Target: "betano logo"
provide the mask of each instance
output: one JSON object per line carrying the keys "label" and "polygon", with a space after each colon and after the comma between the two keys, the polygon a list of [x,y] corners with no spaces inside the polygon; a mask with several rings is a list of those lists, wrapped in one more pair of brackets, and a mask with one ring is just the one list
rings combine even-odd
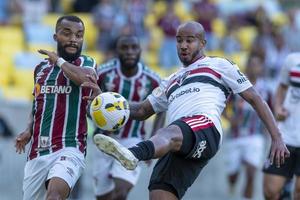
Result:
{"label": "betano logo", "polygon": [[65,86],[49,85],[43,85],[41,86],[40,84],[36,84],[35,87],[35,95],[38,96],[40,94],[67,94],[71,93],[72,89],[72,87],[70,86]]}

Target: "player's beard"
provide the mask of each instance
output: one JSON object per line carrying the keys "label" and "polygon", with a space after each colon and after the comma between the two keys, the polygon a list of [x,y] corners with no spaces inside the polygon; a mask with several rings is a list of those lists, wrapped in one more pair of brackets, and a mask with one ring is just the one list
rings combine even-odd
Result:
{"label": "player's beard", "polygon": [[71,54],[69,53],[64,49],[68,46],[62,46],[59,42],[57,47],[58,55],[67,61],[73,61],[77,59],[81,54],[82,49],[82,45],[78,46],[78,48],[76,52],[77,53]]}
{"label": "player's beard", "polygon": [[196,50],[198,51],[193,52],[190,58],[191,59],[185,59],[181,58],[180,54],[178,54],[179,58],[184,65],[184,66],[188,66],[193,63],[195,62],[198,57],[198,53],[199,54],[201,50]]}
{"label": "player's beard", "polygon": [[120,60],[121,66],[122,66],[127,69],[129,70],[135,68],[137,65],[139,61],[139,56],[134,60],[135,61],[131,63],[127,63],[125,59],[120,58]]}

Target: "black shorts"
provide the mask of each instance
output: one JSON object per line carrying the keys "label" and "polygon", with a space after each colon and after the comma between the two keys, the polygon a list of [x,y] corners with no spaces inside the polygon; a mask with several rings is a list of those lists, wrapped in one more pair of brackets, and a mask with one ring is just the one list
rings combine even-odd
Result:
{"label": "black shorts", "polygon": [[[213,123],[206,117],[202,116],[195,116],[187,118],[182,118],[170,124],[179,126],[184,136],[186,134],[193,134],[195,137],[188,137],[193,139],[195,141],[192,141],[193,147],[191,151],[187,155],[183,155],[178,152],[171,152],[159,159],[155,166],[153,170],[148,188],[150,191],[158,189],[168,191],[174,194],[180,199],[183,197],[186,191],[193,183],[203,168],[208,162],[216,153],[218,149],[220,140],[220,135]],[[204,119],[205,123],[203,124],[201,120],[197,119]],[[195,121],[191,124],[190,121]],[[197,121],[199,122],[197,126]]]}
{"label": "black shorts", "polygon": [[292,175],[300,176],[300,148],[298,147],[294,147],[286,145],[290,153],[290,157],[286,158],[285,159],[285,163],[278,168],[276,167],[275,163],[272,165],[270,165],[269,160],[267,160],[264,166],[263,171],[264,173],[278,175],[283,176],[288,178],[292,178],[294,176]]}

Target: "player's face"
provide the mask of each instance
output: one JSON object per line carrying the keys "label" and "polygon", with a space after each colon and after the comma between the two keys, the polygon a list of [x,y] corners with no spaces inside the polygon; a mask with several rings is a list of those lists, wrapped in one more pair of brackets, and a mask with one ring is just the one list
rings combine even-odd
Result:
{"label": "player's face", "polygon": [[183,27],[178,29],[176,36],[177,44],[177,53],[182,63],[186,66],[190,65],[198,59],[203,56],[203,51],[202,51],[205,45],[205,40],[201,39],[197,33],[193,30]]}
{"label": "player's face", "polygon": [[140,45],[138,39],[135,37],[123,37],[122,39],[121,37],[117,43],[117,51],[119,59],[123,68],[126,69],[131,69],[136,67],[138,62],[139,62],[141,51]]}
{"label": "player's face", "polygon": [[82,48],[84,32],[84,27],[82,23],[75,22],[66,20],[64,19],[59,26],[57,31],[54,35],[55,42],[56,40],[57,42],[57,49],[59,56],[63,57],[65,60],[72,61],[76,59],[80,56]]}

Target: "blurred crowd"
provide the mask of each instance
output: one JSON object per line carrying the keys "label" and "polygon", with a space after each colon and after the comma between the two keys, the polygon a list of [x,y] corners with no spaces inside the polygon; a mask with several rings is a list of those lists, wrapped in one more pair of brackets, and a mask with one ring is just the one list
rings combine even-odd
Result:
{"label": "blurred crowd", "polygon": [[233,0],[190,0],[186,1],[174,0],[87,0],[1,0],[0,5],[0,58],[1,62],[0,69],[0,90],[3,96],[9,98],[30,98],[32,85],[32,70],[41,58],[36,52],[37,49],[54,49],[54,43],[52,37],[56,19],[62,14],[70,13],[78,15],[84,20],[86,27],[84,53],[94,57],[99,64],[114,56],[114,44],[117,37],[122,33],[132,32],[140,37],[143,49],[143,61],[163,76],[169,74],[172,70],[181,65],[177,57],[175,36],[177,27],[182,21],[195,20],[201,23],[206,30],[207,48],[207,54],[229,58],[238,64],[244,70],[249,55],[258,55],[264,60],[264,74],[271,83],[276,80],[280,68],[284,59],[290,51],[300,51],[300,41],[297,37],[300,32],[300,14],[297,1],[289,0],[290,1],[270,0],[263,1],[255,0],[245,0],[241,1]]}

